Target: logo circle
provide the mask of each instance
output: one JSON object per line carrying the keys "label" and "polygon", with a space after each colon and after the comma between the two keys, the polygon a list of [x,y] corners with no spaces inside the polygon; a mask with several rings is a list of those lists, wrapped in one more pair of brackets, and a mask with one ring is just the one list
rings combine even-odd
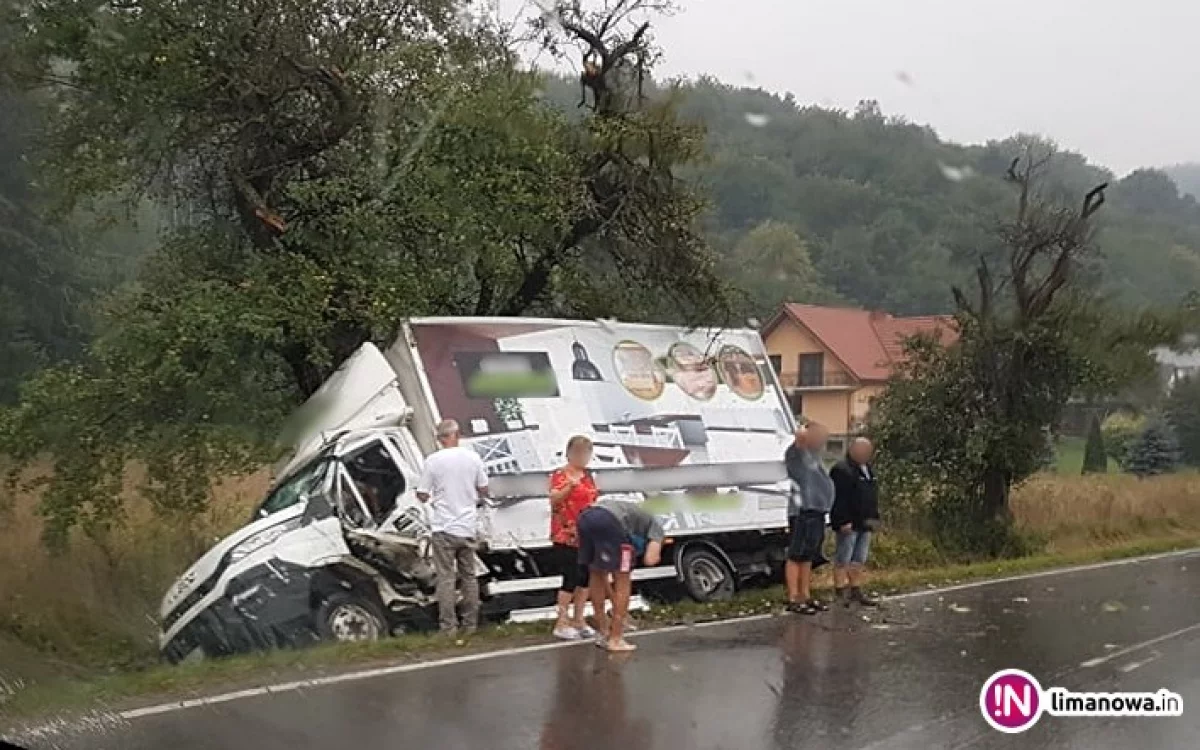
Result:
{"label": "logo circle", "polygon": [[986,680],[980,692],[979,704],[982,715],[993,728],[1001,732],[1013,734],[1022,732],[1032,727],[1039,719],[1044,709],[1042,689],[1038,681],[1029,673],[1016,669],[1007,669],[996,672]]}

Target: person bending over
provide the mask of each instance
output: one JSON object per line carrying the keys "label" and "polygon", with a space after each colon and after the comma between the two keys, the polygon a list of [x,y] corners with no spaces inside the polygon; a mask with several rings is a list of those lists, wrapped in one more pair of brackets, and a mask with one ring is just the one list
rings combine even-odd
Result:
{"label": "person bending over", "polygon": [[[631,595],[631,575],[637,556],[641,554],[644,566],[654,567],[660,563],[664,531],[659,521],[637,503],[603,498],[580,513],[577,525],[580,545],[579,562],[589,568],[589,588],[598,634],[596,644],[614,652],[632,651],[637,647],[623,639]],[[612,617],[606,616],[607,578],[612,574]]]}

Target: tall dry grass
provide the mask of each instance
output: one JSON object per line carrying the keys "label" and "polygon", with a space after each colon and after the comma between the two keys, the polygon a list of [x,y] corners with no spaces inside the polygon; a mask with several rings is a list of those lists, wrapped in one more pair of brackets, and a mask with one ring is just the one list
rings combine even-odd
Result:
{"label": "tall dry grass", "polygon": [[1127,474],[1088,475],[1074,477],[1048,474],[1036,476],[1015,489],[1011,499],[1014,516],[1020,529],[1045,539],[1050,552],[1102,542],[1124,540],[1147,535],[1177,532],[1200,532],[1200,473],[1187,472],[1142,480]]}
{"label": "tall dry grass", "polygon": [[125,517],[120,525],[98,539],[75,533],[63,553],[51,554],[41,543],[42,521],[37,514],[35,497],[20,493],[0,505],[9,509],[0,516],[0,673],[17,661],[27,665],[35,652],[43,672],[75,674],[128,668],[155,660],[158,607],[163,592],[173,579],[219,538],[245,521],[254,502],[261,498],[268,484],[265,472],[247,478],[221,483],[216,489],[216,501],[208,512],[195,519],[166,519],[156,516],[135,490],[140,478],[133,470],[126,480]]}

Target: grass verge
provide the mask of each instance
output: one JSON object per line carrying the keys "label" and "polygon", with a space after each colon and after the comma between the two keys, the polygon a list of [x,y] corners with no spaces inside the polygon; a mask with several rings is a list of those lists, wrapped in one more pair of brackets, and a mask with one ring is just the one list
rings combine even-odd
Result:
{"label": "grass verge", "polygon": [[[0,727],[33,723],[40,719],[114,710],[233,689],[242,689],[287,680],[309,678],[386,663],[401,663],[548,642],[547,623],[531,623],[485,628],[465,642],[453,642],[431,635],[407,635],[371,643],[326,645],[302,650],[278,651],[173,667],[162,666],[90,679],[52,681],[12,690],[0,706]],[[1062,567],[1142,556],[1200,546],[1200,534],[1179,533],[1088,548],[1012,559],[914,569],[895,569],[873,572],[872,588],[890,594],[919,589],[1022,574]],[[689,601],[657,605],[637,618],[643,626],[675,625],[781,612],[782,588],[774,586],[744,591],[728,602],[701,604]]]}

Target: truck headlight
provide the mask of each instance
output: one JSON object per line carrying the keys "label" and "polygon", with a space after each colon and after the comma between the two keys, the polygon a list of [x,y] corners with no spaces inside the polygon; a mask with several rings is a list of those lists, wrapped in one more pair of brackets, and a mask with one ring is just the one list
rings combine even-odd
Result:
{"label": "truck headlight", "polygon": [[302,524],[303,519],[299,516],[285,522],[268,528],[253,535],[232,549],[228,559],[230,563],[235,563],[274,542],[283,535],[299,528]]}

